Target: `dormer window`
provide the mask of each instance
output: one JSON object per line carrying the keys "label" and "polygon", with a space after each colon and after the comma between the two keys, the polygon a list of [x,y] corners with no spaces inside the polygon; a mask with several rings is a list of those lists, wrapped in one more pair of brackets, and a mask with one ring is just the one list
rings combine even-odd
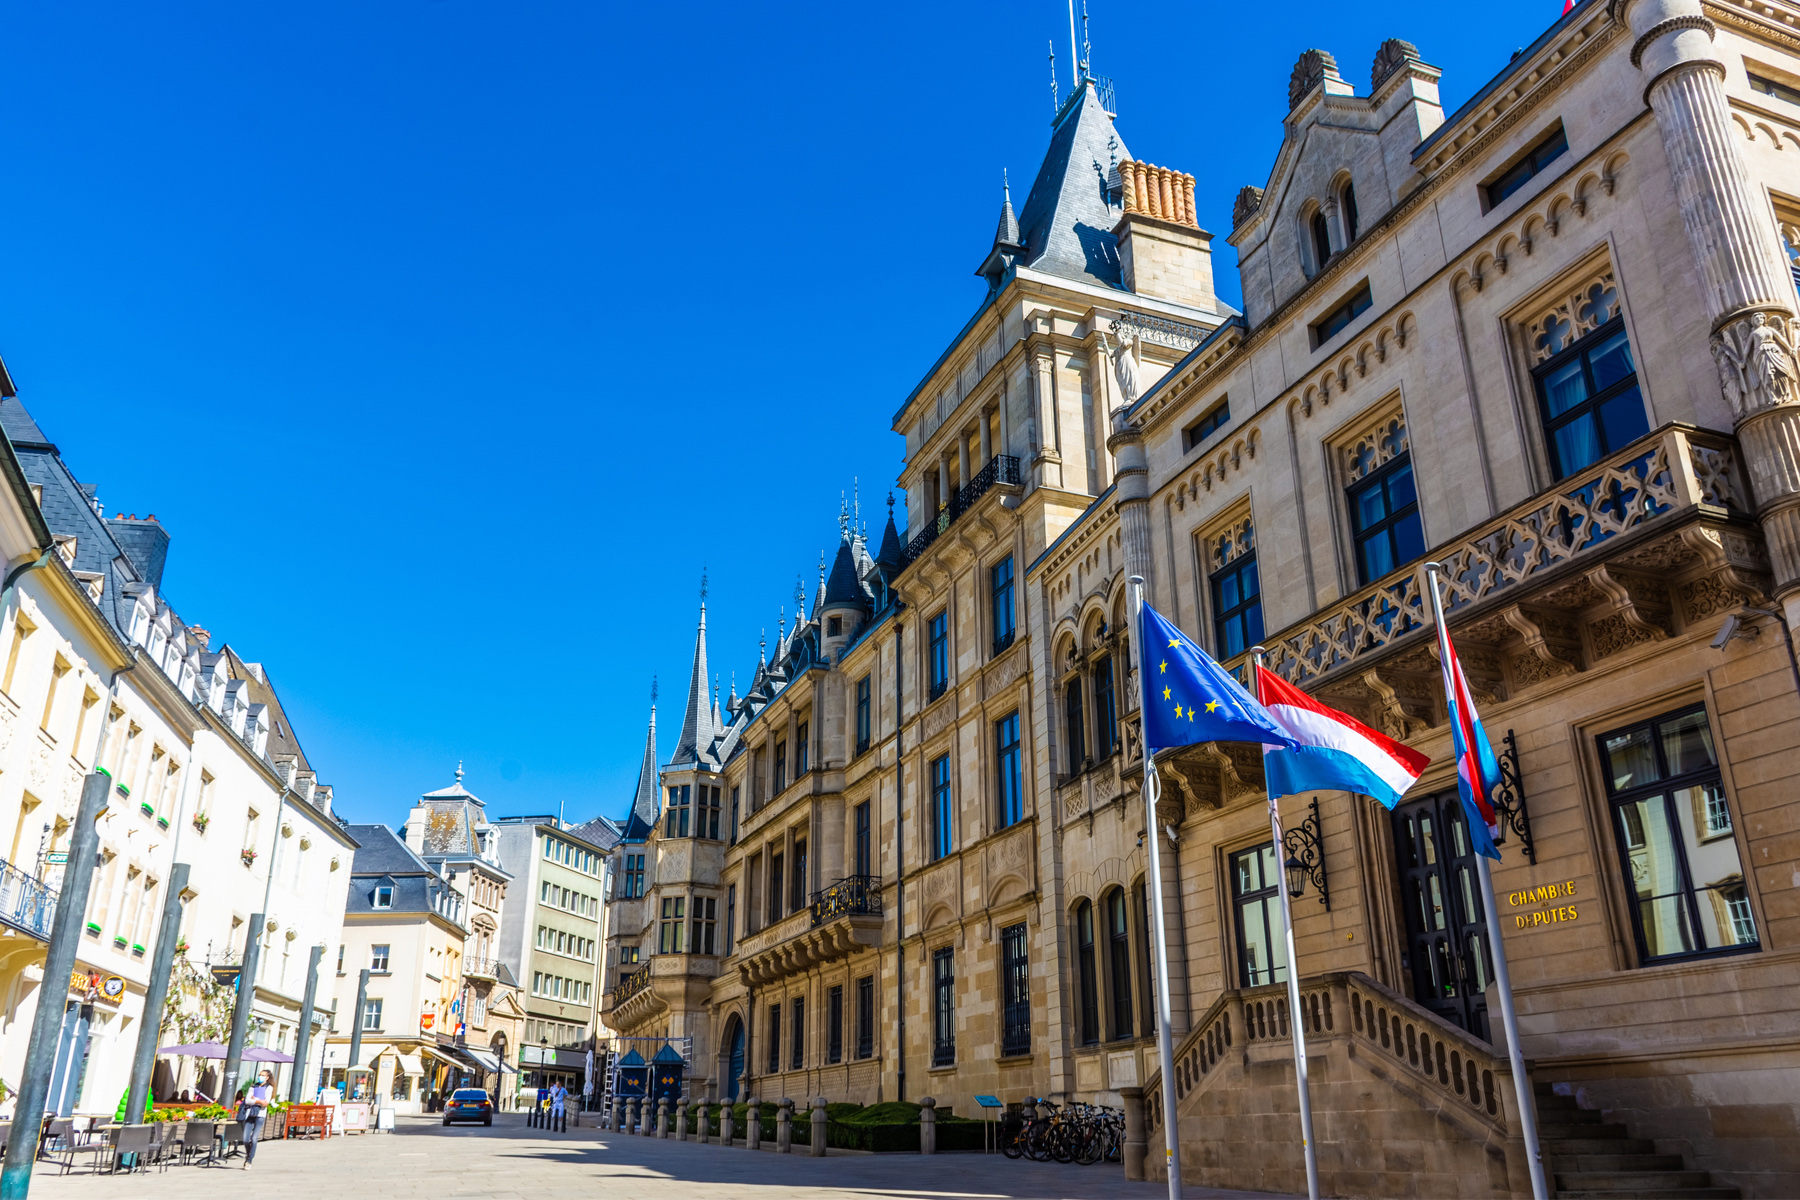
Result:
{"label": "dormer window", "polygon": [[372,903],[372,907],[379,909],[390,909],[393,904],[394,887],[390,885],[380,885],[375,888]]}

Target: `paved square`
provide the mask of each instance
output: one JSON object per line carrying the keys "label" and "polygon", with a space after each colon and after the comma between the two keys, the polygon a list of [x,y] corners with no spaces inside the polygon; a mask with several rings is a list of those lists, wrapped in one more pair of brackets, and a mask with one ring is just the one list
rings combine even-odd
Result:
{"label": "paved square", "polygon": [[[841,1198],[894,1197],[910,1200],[1159,1200],[1168,1193],[1162,1184],[1125,1183],[1120,1165],[1066,1166],[975,1155],[833,1155],[823,1159],[719,1146],[627,1136],[580,1126],[560,1135],[526,1127],[522,1116],[503,1114],[491,1129],[475,1126],[444,1128],[434,1119],[401,1117],[396,1132],[315,1142],[279,1141],[261,1146],[255,1169],[185,1167],[112,1178],[83,1172],[60,1177],[54,1164],[38,1164],[31,1195],[49,1200],[87,1200],[256,1195],[260,1199],[328,1200],[350,1187],[356,1194],[392,1198],[478,1197],[490,1200],[540,1200],[547,1195],[629,1200],[837,1200]],[[1188,1187],[1186,1197],[1268,1199],[1268,1194]]]}

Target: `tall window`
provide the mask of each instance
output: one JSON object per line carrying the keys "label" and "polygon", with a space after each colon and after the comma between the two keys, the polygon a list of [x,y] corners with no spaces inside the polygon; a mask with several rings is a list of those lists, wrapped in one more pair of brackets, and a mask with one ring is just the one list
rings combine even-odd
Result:
{"label": "tall window", "polygon": [[1082,687],[1080,676],[1076,674],[1066,681],[1064,698],[1068,756],[1068,774],[1072,776],[1082,772],[1086,765],[1086,753],[1083,723]]}
{"label": "tall window", "polygon": [[700,789],[700,810],[695,831],[696,836],[717,840],[719,836],[720,824],[721,788],[715,786],[711,787],[702,785]]}
{"label": "tall window", "polygon": [[741,794],[741,785],[732,787],[731,792],[730,824],[729,831],[730,844],[736,845],[738,837]]}
{"label": "tall window", "polygon": [[1031,1012],[1029,967],[1027,945],[1027,925],[1020,923],[1001,930],[1003,1005],[1002,1057],[1029,1055],[1031,1043]]}
{"label": "tall window", "polygon": [[787,787],[787,742],[783,740],[776,743],[774,758],[774,789],[777,794]]}
{"label": "tall window", "polygon": [[789,911],[796,911],[806,906],[808,874],[807,844],[804,839],[795,839],[793,846],[793,865],[789,903]]}
{"label": "tall window", "polygon": [[1245,528],[1222,537],[1211,558],[1216,567],[1209,579],[1211,593],[1216,653],[1220,659],[1232,657],[1260,642],[1264,633],[1260,599],[1260,582],[1255,553],[1245,521]]}
{"label": "tall window", "polygon": [[1623,875],[1634,895],[1633,918],[1641,959],[1648,962],[1708,953],[1756,949],[1759,940],[1705,708],[1700,705],[1601,736],[1600,743]]}
{"label": "tall window", "polygon": [[364,1004],[362,1026],[365,1031],[380,1031],[382,1027],[383,1003],[382,999],[367,999]]}
{"label": "tall window", "polygon": [[874,976],[865,976],[858,979],[856,985],[857,1023],[857,1039],[856,1058],[861,1059],[871,1058],[874,1051],[875,1031]]}
{"label": "tall window", "polygon": [[689,949],[691,953],[710,955],[715,954],[717,903],[717,898],[693,897],[692,926],[689,937]]}
{"label": "tall window", "polygon": [[1105,899],[1112,1018],[1111,1031],[1113,1039],[1131,1038],[1133,1031],[1131,991],[1132,987],[1130,960],[1130,934],[1125,893],[1116,887]]}
{"label": "tall window", "polygon": [[991,568],[990,576],[991,581],[992,625],[994,635],[993,654],[997,656],[1012,645],[1016,632],[1016,621],[1014,603],[1014,581],[1013,558],[1009,555]]}
{"label": "tall window", "polygon": [[1621,319],[1616,318],[1534,369],[1533,375],[1553,472],[1561,479],[1625,447],[1648,432],[1647,418],[1637,379],[1633,355]]}
{"label": "tall window", "polygon": [[804,1065],[805,1025],[804,1001],[803,997],[795,997],[791,1003],[791,1027],[790,1044],[791,1048],[790,1067],[794,1070],[802,1070]]}
{"label": "tall window", "polygon": [[1328,223],[1323,210],[1314,211],[1309,223],[1315,267],[1315,272],[1322,269],[1331,256],[1331,250]]}
{"label": "tall window", "polygon": [[1138,927],[1139,963],[1138,979],[1139,997],[1145,1033],[1154,1037],[1157,1011],[1153,998],[1150,964],[1153,941],[1150,935],[1150,923],[1147,885],[1141,882],[1134,888]]}
{"label": "tall window", "polygon": [[928,625],[928,680],[930,697],[935,698],[943,694],[947,687],[949,670],[948,657],[947,609],[930,618]]}
{"label": "tall window", "polygon": [[689,833],[691,790],[691,784],[668,787],[668,806],[665,822],[665,838],[687,837]]}
{"label": "tall window", "polygon": [[1093,905],[1085,899],[1078,904],[1076,912],[1077,983],[1079,1003],[1080,1039],[1082,1045],[1096,1044],[1100,1039],[1098,993],[1095,950]]}
{"label": "tall window", "polygon": [[770,887],[768,897],[768,921],[772,923],[778,921],[782,914],[781,904],[782,898],[784,854],[776,853],[771,856],[770,875]]}
{"label": "tall window", "polygon": [[1022,820],[1023,812],[1020,761],[1019,715],[1016,711],[995,723],[997,777],[998,823],[1001,828],[1008,827]]}
{"label": "tall window", "polygon": [[807,773],[809,769],[809,749],[810,737],[809,722],[798,722],[796,733],[796,765],[795,770],[796,778]]}
{"label": "tall window", "polygon": [[731,954],[734,942],[737,893],[736,884],[728,886],[727,891],[723,950],[726,955]]}
{"label": "tall window", "polygon": [[628,898],[643,896],[644,890],[645,854],[626,854],[625,859],[626,868],[624,874],[624,895]]}
{"label": "tall window", "polygon": [[835,985],[828,988],[827,997],[825,1062],[832,1064],[840,1063],[843,1059],[844,990],[842,985]]}
{"label": "tall window", "polygon": [[686,897],[666,897],[661,900],[661,920],[659,932],[658,953],[667,954],[682,954],[682,928],[686,914]]}
{"label": "tall window", "polygon": [[865,877],[872,874],[872,855],[871,802],[865,801],[856,806],[854,813],[854,874]]}
{"label": "tall window", "polygon": [[1351,486],[1348,493],[1353,537],[1360,583],[1365,585],[1424,555],[1425,547],[1409,453],[1400,455]]}
{"label": "tall window", "polygon": [[1346,243],[1354,242],[1359,233],[1359,216],[1353,184],[1346,182],[1340,194],[1340,202],[1343,215]]}
{"label": "tall window", "polygon": [[767,1041],[768,1045],[767,1055],[768,1069],[769,1073],[778,1073],[781,1068],[781,1058],[780,1053],[782,1006],[778,1003],[769,1005],[768,1012]]}
{"label": "tall window", "polygon": [[1280,901],[1278,891],[1283,879],[1272,842],[1234,855],[1229,859],[1239,956],[1239,986],[1248,987],[1284,982],[1287,977],[1286,946],[1281,934]]}
{"label": "tall window", "polygon": [[371,971],[385,973],[389,971],[391,944],[376,944],[371,946],[370,965]]}
{"label": "tall window", "polygon": [[934,760],[931,765],[932,809],[932,859],[940,859],[951,853],[952,841],[952,820],[950,774],[950,760],[947,754]]}
{"label": "tall window", "polygon": [[937,1067],[953,1065],[955,1061],[954,992],[953,951],[949,946],[935,951],[933,955],[934,1027],[932,1066]]}
{"label": "tall window", "polygon": [[1113,658],[1109,655],[1100,659],[1094,670],[1095,711],[1094,722],[1094,734],[1096,757],[1103,760],[1111,756],[1116,748],[1117,726],[1116,697]]}
{"label": "tall window", "polygon": [[871,743],[871,677],[865,676],[856,683],[856,750],[859,754],[867,751]]}

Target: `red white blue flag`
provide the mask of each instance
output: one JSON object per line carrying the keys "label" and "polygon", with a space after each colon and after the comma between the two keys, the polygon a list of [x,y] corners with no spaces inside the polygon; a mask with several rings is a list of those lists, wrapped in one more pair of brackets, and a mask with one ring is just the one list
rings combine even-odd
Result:
{"label": "red white blue flag", "polygon": [[1499,764],[1481,723],[1469,688],[1444,622],[1439,619],[1437,631],[1450,726],[1452,731],[1460,794],[1472,843],[1478,852],[1498,862],[1500,855],[1495,845],[1500,829],[1492,797],[1500,782]]}
{"label": "red white blue flag", "polygon": [[1391,810],[1430,764],[1426,756],[1370,728],[1348,714],[1332,709],[1266,669],[1256,668],[1258,698],[1270,715],[1295,741],[1291,748],[1264,746],[1264,770],[1270,798],[1316,789],[1344,790],[1374,797]]}

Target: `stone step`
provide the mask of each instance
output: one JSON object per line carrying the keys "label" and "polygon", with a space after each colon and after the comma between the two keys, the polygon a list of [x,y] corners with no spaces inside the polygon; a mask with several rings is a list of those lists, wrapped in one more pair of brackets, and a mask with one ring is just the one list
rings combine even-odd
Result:
{"label": "stone step", "polygon": [[1558,1114],[1557,1119],[1540,1122],[1540,1138],[1571,1138],[1584,1139],[1607,1138],[1624,1138],[1630,1136],[1627,1127],[1621,1123],[1594,1120],[1586,1121],[1563,1121]]}
{"label": "stone step", "polygon": [[1560,1159],[1571,1155],[1594,1154],[1616,1155],[1629,1154],[1640,1154],[1647,1155],[1655,1153],[1654,1143],[1648,1139],[1614,1136],[1584,1137],[1566,1138],[1541,1138],[1541,1148],[1544,1153]]}
{"label": "stone step", "polygon": [[1608,1191],[1640,1194],[1644,1191],[1673,1187],[1707,1187],[1713,1184],[1708,1171],[1679,1169],[1671,1170],[1617,1170],[1611,1171],[1557,1172],[1555,1178],[1559,1194],[1571,1190]]}
{"label": "stone step", "polygon": [[1633,1171],[1671,1171],[1685,1169],[1685,1163],[1681,1155],[1649,1153],[1632,1154],[1614,1153],[1558,1155],[1552,1159],[1552,1169],[1559,1172]]}
{"label": "stone step", "polygon": [[1624,1190],[1566,1190],[1558,1188],[1557,1200],[1620,1200],[1623,1196],[1634,1200],[1741,1200],[1741,1192],[1735,1187],[1679,1187]]}
{"label": "stone step", "polygon": [[1603,1114],[1596,1110],[1573,1107],[1566,1109],[1550,1109],[1539,1105],[1540,1124],[1546,1126],[1561,1124],[1572,1124],[1591,1125],[1603,1123]]}
{"label": "stone step", "polygon": [[1537,1109],[1540,1113],[1554,1112],[1559,1113],[1575,1111],[1585,1111],[1580,1109],[1574,1097],[1551,1093],[1539,1093],[1535,1098]]}

